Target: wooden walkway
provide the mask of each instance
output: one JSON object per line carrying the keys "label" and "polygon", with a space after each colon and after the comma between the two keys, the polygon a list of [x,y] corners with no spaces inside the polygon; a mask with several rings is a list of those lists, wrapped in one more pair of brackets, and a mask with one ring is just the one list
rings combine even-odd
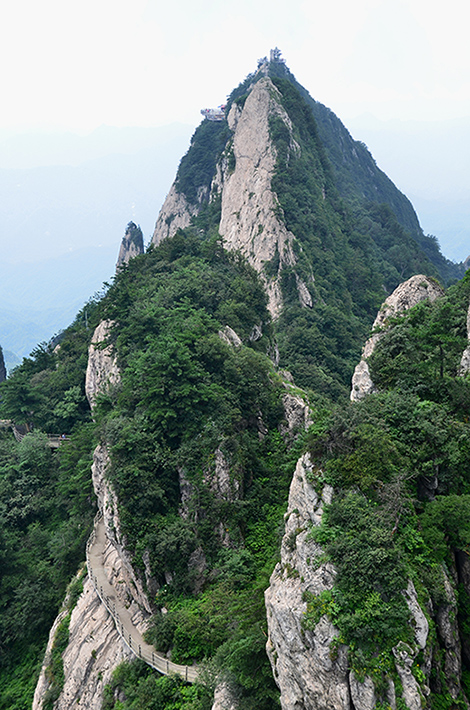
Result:
{"label": "wooden walkway", "polygon": [[194,683],[198,676],[198,666],[184,666],[173,663],[159,653],[150,645],[145,642],[142,636],[132,623],[130,613],[116,596],[115,591],[105,575],[103,564],[103,553],[107,542],[104,524],[102,518],[98,517],[93,531],[87,544],[86,557],[88,573],[95,589],[102,602],[114,620],[117,631],[130,650],[149,665],[165,675],[176,674],[182,677],[185,681]]}

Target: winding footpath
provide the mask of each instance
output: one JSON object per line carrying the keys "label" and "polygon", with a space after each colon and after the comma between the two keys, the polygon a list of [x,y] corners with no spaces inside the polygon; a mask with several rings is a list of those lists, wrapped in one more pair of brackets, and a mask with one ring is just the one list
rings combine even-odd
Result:
{"label": "winding footpath", "polygon": [[95,589],[102,602],[114,620],[117,631],[130,650],[149,665],[165,675],[176,674],[182,677],[185,681],[194,683],[198,676],[198,666],[186,666],[175,664],[157,653],[153,647],[144,641],[142,636],[132,623],[130,613],[118,598],[112,586],[106,577],[103,566],[103,553],[107,542],[104,524],[102,518],[97,518],[94,529],[87,544],[86,557],[88,573]]}

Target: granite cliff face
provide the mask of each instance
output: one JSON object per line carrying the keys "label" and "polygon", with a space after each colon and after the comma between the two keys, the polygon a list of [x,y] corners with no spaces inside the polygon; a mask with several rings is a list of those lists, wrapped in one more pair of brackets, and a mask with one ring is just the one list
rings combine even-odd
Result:
{"label": "granite cliff face", "polygon": [[467,347],[464,351],[462,355],[460,366],[460,374],[463,376],[470,372],[470,304],[467,315],[467,336],[469,343]]}
{"label": "granite cliff face", "polygon": [[[282,303],[279,275],[283,266],[295,266],[296,259],[292,246],[294,235],[288,231],[280,218],[277,199],[271,185],[277,154],[270,135],[269,123],[275,117],[280,118],[285,125],[291,137],[290,150],[295,152],[301,150],[292,137],[292,124],[286,112],[281,105],[279,92],[269,77],[264,77],[254,84],[243,106],[234,103],[227,118],[232,135],[218,163],[210,191],[210,200],[221,199],[221,214],[219,230],[227,249],[240,251],[261,275],[265,283],[269,299],[269,308],[273,318],[279,315]],[[190,204],[175,182],[163,206],[157,221],[152,241],[156,245],[164,239],[175,234],[178,228],[188,227],[192,217],[200,211],[205,195],[201,195],[198,204]],[[301,305],[312,307],[312,297],[306,284],[297,275],[297,287]],[[277,261],[276,273],[267,279],[264,269],[265,263]]]}
{"label": "granite cliff face", "polygon": [[107,388],[118,384],[119,380],[119,371],[115,357],[110,346],[103,348],[102,344],[108,336],[112,323],[109,321],[102,321],[95,330],[91,344],[89,348],[88,359],[85,383],[85,391],[91,410],[94,407],[97,395],[101,392],[105,392]]}
{"label": "granite cliff face", "polygon": [[269,636],[267,648],[275,679],[281,691],[281,703],[283,710],[296,710],[300,708],[349,708],[349,694],[347,662],[347,649],[341,646],[335,661],[330,658],[330,646],[339,633],[324,616],[314,632],[304,631],[303,620],[307,607],[304,592],[317,595],[333,586],[335,572],[331,564],[321,562],[322,550],[309,536],[310,527],[320,525],[324,505],[331,501],[332,489],[327,486],[319,496],[309,479],[313,473],[312,463],[308,455],[304,455],[297,464],[290,488],[284,535],[281,548],[281,561],[276,567],[271,577],[270,586],[265,594]]}
{"label": "granite cliff face", "polygon": [[176,184],[173,184],[167,196],[157,219],[152,240],[153,244],[158,245],[163,239],[174,236],[178,230],[188,227],[193,216],[199,212],[202,203],[194,205],[189,202],[183,193],[178,191]]}
{"label": "granite cliff face", "polygon": [[[288,114],[281,108],[279,92],[268,77],[257,82],[248,96],[242,110],[235,103],[228,117],[228,123],[233,133],[233,142],[231,148],[236,167],[232,170],[227,155],[218,168],[218,174],[214,182],[214,189],[222,194],[220,229],[226,248],[240,251],[259,273],[263,274],[263,266],[279,255],[278,273],[284,265],[294,266],[296,260],[292,248],[293,237],[276,215],[277,202],[271,184],[276,158],[276,152],[270,137],[269,122],[274,116],[279,117],[289,129],[291,136],[291,150],[300,150],[292,139],[292,127]],[[265,279],[271,314],[275,317],[279,314],[282,304],[279,281],[276,275],[272,280]]]}
{"label": "granite cliff face", "polygon": [[[322,472],[306,453],[298,462],[291,484],[281,549],[281,560],[276,566],[265,594],[269,636],[267,649],[276,682],[281,690],[281,710],[375,710],[378,701],[377,690],[371,677],[357,678],[350,668],[347,646],[338,642],[339,633],[326,614],[322,615],[313,629],[305,624],[308,600],[332,589],[335,582],[336,570],[309,533],[321,523],[324,509],[334,498],[334,489],[321,483]],[[445,686],[454,701],[462,697],[462,671],[470,657],[468,639],[458,621],[458,594],[470,594],[470,563],[465,553],[456,551],[441,569],[442,587],[439,600],[434,602],[428,597],[418,599],[418,593],[411,579],[402,591],[409,613],[409,623],[413,633],[413,641],[408,643],[401,641],[393,648],[394,673],[385,678],[385,696],[389,707],[395,710],[401,704],[410,710],[419,710],[428,705],[431,691],[441,693]],[[375,321],[375,328],[386,328],[388,318],[415,305],[427,297],[433,301],[444,293],[439,285],[419,274],[401,284],[382,306]],[[363,354],[364,365],[381,335],[378,331],[366,344]],[[369,375],[369,386],[356,390],[351,399],[359,399],[374,391]],[[420,654],[422,671],[418,676],[413,669]],[[462,359],[462,375],[467,352],[467,348]]]}
{"label": "granite cliff face", "polygon": [[[110,681],[113,670],[123,661],[134,657],[116,630],[114,622],[96,592],[90,579],[86,575],[83,586],[83,590],[71,615],[69,629],[69,642],[63,655],[64,673],[64,683],[62,691],[54,706],[55,710],[69,710],[76,707],[78,703],[89,710],[101,710],[104,686]],[[104,520],[107,542],[103,557],[104,569],[120,600],[131,609],[134,625],[141,631],[145,630],[147,621],[152,612],[141,581],[134,573],[130,559],[125,550],[125,541],[121,535],[117,496],[107,478],[106,472],[109,462],[106,446],[100,445],[94,451],[91,473],[99,510]],[[119,382],[119,371],[111,348],[100,349],[99,344],[105,340],[111,324],[103,320],[95,330],[90,347],[86,379],[86,393],[92,409],[98,394],[111,385],[116,386]],[[51,630],[45,657],[34,697],[33,710],[41,710],[48,687],[47,669],[57,628],[67,611],[61,611]]]}
{"label": "granite cliff face", "polygon": [[0,346],[0,382],[1,382],[6,379],[7,374],[6,369],[2,348]]}
{"label": "granite cliff face", "polygon": [[372,334],[365,344],[362,353],[361,359],[355,369],[352,380],[352,387],[350,397],[351,401],[357,401],[374,392],[375,388],[370,375],[367,360],[371,355],[387,324],[387,320],[395,315],[405,311],[422,301],[427,299],[432,302],[444,293],[442,287],[434,280],[424,275],[415,275],[398,286],[384,302],[379,311],[372,327]]}
{"label": "granite cliff face", "polygon": [[122,240],[116,266],[117,271],[122,266],[128,263],[130,259],[141,254],[143,254],[144,250],[143,235],[141,229],[132,222],[128,223],[125,234]]}

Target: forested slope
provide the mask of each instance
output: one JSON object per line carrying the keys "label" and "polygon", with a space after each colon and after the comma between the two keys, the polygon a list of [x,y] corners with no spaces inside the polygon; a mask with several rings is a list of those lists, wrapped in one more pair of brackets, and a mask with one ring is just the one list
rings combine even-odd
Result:
{"label": "forested slope", "polygon": [[[122,539],[154,613],[148,639],[177,663],[203,663],[202,682],[188,688],[176,678],[161,678],[138,662],[118,667],[102,701],[104,710],[209,709],[222,680],[230,687],[233,704],[241,710],[289,708],[288,699],[281,697],[265,650],[268,633],[264,595],[279,556],[289,489],[297,461],[304,455],[311,461],[310,484],[320,497],[328,485],[334,493],[311,537],[322,549],[322,560],[336,569],[334,584],[324,595],[305,595],[300,635],[311,638],[322,617],[339,630],[329,663],[341,645],[357,683],[372,679],[375,707],[392,705],[386,690],[393,680],[397,708],[410,707],[396,670],[394,649],[410,646],[410,668],[425,706],[441,710],[464,705],[470,671],[467,566],[470,538],[468,463],[470,383],[459,362],[467,343],[468,276],[451,286],[441,299],[421,304],[389,322],[368,366],[379,392],[357,403],[347,403],[351,377],[379,305],[400,282],[418,272],[445,282],[454,267],[425,251],[412,207],[384,177],[369,175],[369,153],[351,142],[339,123],[302,92],[284,65],[271,64],[263,74],[250,76],[231,96],[232,124],[202,122],[180,167],[174,189],[194,208],[190,227],[180,229],[122,267],[101,297],[89,302],[59,340],[40,345],[0,386],[0,415],[27,435],[17,444],[8,425],[1,433],[0,506],[1,609],[0,708],[29,708],[47,634],[69,582],[81,561],[96,509],[89,471],[96,444],[109,454],[108,482],[115,493]],[[250,128],[250,95],[259,77],[264,83],[256,89],[269,128],[266,152],[276,157],[270,178],[277,223],[288,241],[291,261],[278,251],[256,271],[251,255],[228,249],[219,232],[225,187],[240,168],[235,126]],[[107,322],[107,342],[115,356],[121,377],[98,396],[92,417],[85,395],[85,374],[94,328]],[[412,580],[430,630],[423,648],[413,656],[413,618],[402,594]],[[50,692],[44,699],[43,710],[51,709],[65,682],[60,652],[69,639],[65,622],[49,671]],[[270,316],[267,290],[278,283],[282,309],[275,320]],[[46,433],[70,435],[57,451],[49,448]],[[298,570],[284,566],[285,583],[301,578]],[[299,529],[283,545],[296,550]],[[350,155],[341,174],[341,154]],[[352,710],[350,697],[341,708]],[[265,226],[255,224],[258,238]]]}

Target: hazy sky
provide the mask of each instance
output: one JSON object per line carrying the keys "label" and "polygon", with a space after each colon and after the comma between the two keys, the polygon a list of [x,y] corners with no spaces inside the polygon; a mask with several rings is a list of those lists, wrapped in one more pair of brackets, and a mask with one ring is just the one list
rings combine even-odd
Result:
{"label": "hazy sky", "polygon": [[87,132],[102,124],[121,126],[161,125],[174,121],[196,124],[200,121],[199,108],[223,103],[227,94],[256,67],[256,60],[277,44],[296,78],[309,90],[313,97],[332,108],[347,125],[347,119],[368,112],[381,119],[397,118],[426,120],[470,116],[470,54],[468,50],[467,0],[448,0],[444,3],[414,0],[242,0],[236,2],[180,0],[36,0],[15,0],[2,7],[2,41],[0,45],[2,111],[0,115],[0,128],[58,127]]}

